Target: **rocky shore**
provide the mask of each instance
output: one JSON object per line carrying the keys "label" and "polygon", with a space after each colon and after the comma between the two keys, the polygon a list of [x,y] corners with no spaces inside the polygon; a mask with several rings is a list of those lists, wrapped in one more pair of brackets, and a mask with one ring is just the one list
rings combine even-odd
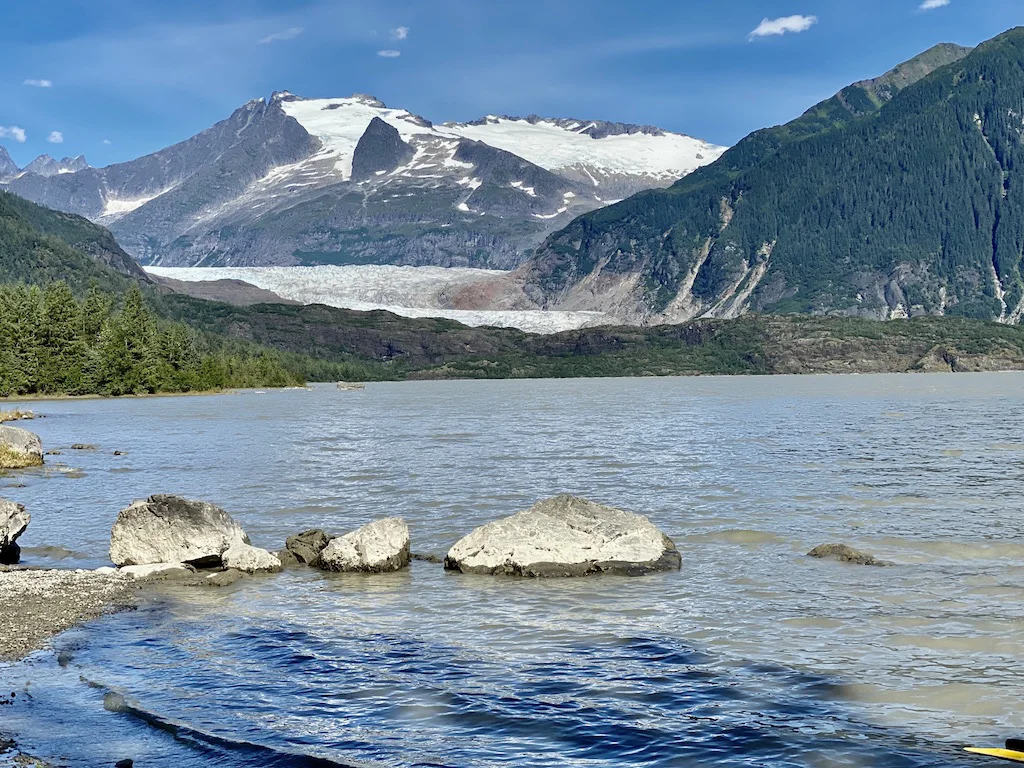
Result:
{"label": "rocky shore", "polygon": [[13,661],[45,646],[50,638],[76,626],[111,612],[131,608],[137,588],[130,579],[118,574],[99,573],[91,571],[17,569],[0,567],[0,661]]}

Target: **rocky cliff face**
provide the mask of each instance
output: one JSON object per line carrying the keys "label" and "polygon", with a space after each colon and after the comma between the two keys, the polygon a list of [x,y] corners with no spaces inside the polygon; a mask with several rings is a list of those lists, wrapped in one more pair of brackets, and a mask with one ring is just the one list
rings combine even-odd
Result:
{"label": "rocky cliff face", "polygon": [[489,117],[472,124],[435,124],[364,94],[340,99],[305,99],[280,91],[270,99],[250,102],[224,121],[186,141],[137,160],[104,168],[57,174],[25,172],[4,184],[9,190],[48,207],[78,213],[110,227],[124,247],[143,263],[175,266],[388,263],[511,267],[521,262],[528,250],[575,216],[640,189],[665,186],[719,155],[723,148],[653,128],[599,122]]}
{"label": "rocky cliff face", "polygon": [[733,318],[748,311],[851,315],[878,319],[951,314],[1018,324],[1024,316],[1024,217],[1024,165],[1024,30],[1013,30],[971,51],[952,45],[938,46],[876,79],[854,84],[787,125],[756,132],[709,165],[664,190],[649,191],[580,218],[549,238],[516,278],[529,303],[547,308],[607,311],[634,323],[682,322],[696,317]]}

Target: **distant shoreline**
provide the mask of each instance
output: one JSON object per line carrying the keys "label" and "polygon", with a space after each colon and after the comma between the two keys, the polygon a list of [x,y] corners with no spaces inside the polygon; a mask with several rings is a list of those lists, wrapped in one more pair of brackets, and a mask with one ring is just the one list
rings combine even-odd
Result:
{"label": "distant shoreline", "polygon": [[[238,394],[245,390],[233,389],[194,391],[186,392],[170,392],[118,395],[87,394],[81,395],[30,394],[0,397],[0,403],[10,403],[26,401],[37,402],[56,401],[93,400],[112,400],[202,396]],[[270,390],[287,388],[264,388]]]}

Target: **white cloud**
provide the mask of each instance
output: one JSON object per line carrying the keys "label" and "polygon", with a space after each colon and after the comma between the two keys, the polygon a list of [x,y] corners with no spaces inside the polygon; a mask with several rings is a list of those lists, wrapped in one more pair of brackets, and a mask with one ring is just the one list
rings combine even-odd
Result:
{"label": "white cloud", "polygon": [[51,88],[53,85],[52,81],[47,79],[27,79],[23,81],[23,85],[42,88]]}
{"label": "white cloud", "polygon": [[409,32],[409,28],[405,26],[400,26],[390,31],[393,39],[398,40],[403,40],[407,39]]}
{"label": "white cloud", "polygon": [[64,139],[63,133],[59,131],[52,131],[49,135],[47,139],[48,143],[58,144],[63,143]]}
{"label": "white cloud", "polygon": [[110,145],[112,144],[111,140],[107,139],[103,139],[102,142],[105,145]]}
{"label": "white cloud", "polygon": [[396,58],[401,55],[401,51],[390,49],[378,51],[378,56],[386,58]]}
{"label": "white cloud", "polygon": [[299,27],[293,27],[283,31],[271,34],[259,40],[258,44],[263,45],[281,41],[285,41],[293,39],[303,34],[305,28]]}
{"label": "white cloud", "polygon": [[765,18],[757,28],[750,33],[749,39],[771,36],[779,36],[789,33],[798,33],[806,31],[818,22],[818,17],[810,15],[794,15],[787,17],[783,17],[772,20]]}
{"label": "white cloud", "polygon": [[0,126],[0,138],[9,138],[19,143],[24,143],[26,140],[26,133],[24,129],[16,126],[4,127],[6,126]]}
{"label": "white cloud", "polygon": [[920,10],[925,11],[931,10],[947,6],[950,4],[950,0],[924,0],[919,7]]}

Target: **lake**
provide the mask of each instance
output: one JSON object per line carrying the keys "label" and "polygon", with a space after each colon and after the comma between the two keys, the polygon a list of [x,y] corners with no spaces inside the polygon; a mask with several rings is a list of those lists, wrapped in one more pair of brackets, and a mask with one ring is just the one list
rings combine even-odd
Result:
{"label": "lake", "polygon": [[[63,667],[51,650],[0,672],[0,686],[27,693],[0,721],[44,754],[73,756],[75,766],[107,766],[127,756],[141,766],[623,766],[941,766],[978,764],[958,750],[966,744],[996,745],[1024,731],[1019,684],[1024,647],[1024,374],[980,374],[381,383],[350,393],[332,387],[201,397],[27,403],[48,418],[28,424],[57,455],[46,470],[0,479],[0,495],[25,504],[34,518],[22,541],[27,565],[91,568],[106,564],[109,532],[120,507],[155,492],[214,501],[240,520],[256,546],[280,549],[286,536],[315,526],[340,534],[381,516],[401,515],[410,522],[414,553],[440,555],[471,528],[559,493],[573,493],[645,514],[674,539],[683,556],[682,571],[638,578],[604,576],[554,581],[457,575],[425,561],[388,575],[323,574],[306,568],[248,580],[224,589],[167,587],[133,610],[58,637]],[[805,557],[813,545],[846,542],[894,564],[866,568]],[[72,443],[95,443],[96,452],[70,451]]]}

